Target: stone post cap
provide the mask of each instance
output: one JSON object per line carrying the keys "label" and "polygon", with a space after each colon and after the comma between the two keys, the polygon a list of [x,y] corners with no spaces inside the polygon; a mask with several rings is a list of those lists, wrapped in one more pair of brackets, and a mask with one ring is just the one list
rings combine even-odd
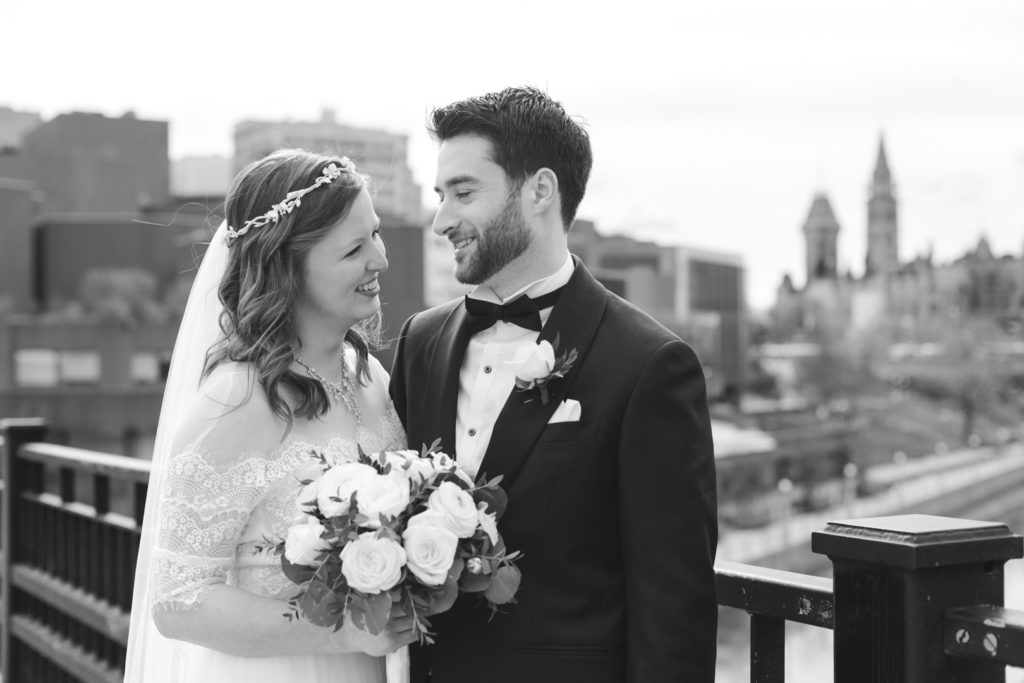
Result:
{"label": "stone post cap", "polygon": [[832,560],[911,570],[999,562],[1024,557],[1024,538],[1009,531],[1007,524],[919,514],[858,519],[829,522],[824,530],[812,533],[812,552],[826,555]]}

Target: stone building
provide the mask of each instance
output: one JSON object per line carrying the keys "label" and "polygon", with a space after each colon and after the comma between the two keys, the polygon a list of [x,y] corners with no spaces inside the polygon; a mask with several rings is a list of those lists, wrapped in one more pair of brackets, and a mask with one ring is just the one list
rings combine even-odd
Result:
{"label": "stone building", "polygon": [[787,273],[780,284],[772,312],[772,336],[778,340],[869,334],[883,326],[910,326],[970,316],[1018,317],[1024,300],[1024,261],[1018,256],[996,256],[983,236],[975,248],[951,263],[936,263],[929,252],[908,261],[900,261],[899,244],[898,198],[884,142],[880,139],[876,164],[871,177],[867,207],[867,242],[864,273],[860,278],[838,271],[837,243],[841,227],[824,192],[814,196],[804,224],[806,282],[801,289]]}

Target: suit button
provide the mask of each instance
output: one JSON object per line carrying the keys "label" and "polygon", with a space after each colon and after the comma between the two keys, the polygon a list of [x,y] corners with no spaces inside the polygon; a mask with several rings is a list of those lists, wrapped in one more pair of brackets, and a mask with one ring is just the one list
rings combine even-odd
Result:
{"label": "suit button", "polygon": [[492,366],[488,365],[484,367],[484,373],[486,374],[490,374],[493,370]]}
{"label": "suit button", "polygon": [[471,437],[476,435],[477,431],[475,428],[470,428],[468,431],[468,435],[471,436]]}

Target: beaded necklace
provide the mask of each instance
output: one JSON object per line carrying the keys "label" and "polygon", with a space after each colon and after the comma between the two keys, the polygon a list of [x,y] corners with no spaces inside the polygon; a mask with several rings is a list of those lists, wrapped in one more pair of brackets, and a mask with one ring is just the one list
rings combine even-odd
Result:
{"label": "beaded necklace", "polygon": [[305,369],[306,373],[313,379],[320,383],[329,396],[336,402],[342,403],[355,418],[357,427],[361,425],[361,415],[355,393],[355,386],[349,374],[347,363],[342,355],[341,361],[342,377],[340,382],[331,382],[324,377],[316,370],[305,362],[301,357],[296,356],[295,361]]}

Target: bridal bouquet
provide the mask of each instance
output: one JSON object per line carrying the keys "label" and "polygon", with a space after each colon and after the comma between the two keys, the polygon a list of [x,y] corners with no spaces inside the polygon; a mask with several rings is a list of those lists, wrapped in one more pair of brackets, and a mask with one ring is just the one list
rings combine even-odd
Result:
{"label": "bridal bouquet", "polygon": [[512,602],[520,582],[520,572],[514,563],[520,553],[507,551],[496,526],[507,505],[507,496],[499,485],[500,477],[476,483],[447,455],[435,446],[420,451],[385,451],[371,456],[360,451],[358,461],[332,464],[320,453],[322,475],[303,482],[297,502],[306,522],[292,526],[275,549],[281,556],[283,572],[302,589],[290,602],[292,618],[301,615],[317,625],[339,629],[349,617],[356,626],[375,635],[383,631],[395,607],[413,619],[414,629],[421,643],[433,643],[428,616],[449,610],[459,593],[478,593],[496,612],[498,606]]}

